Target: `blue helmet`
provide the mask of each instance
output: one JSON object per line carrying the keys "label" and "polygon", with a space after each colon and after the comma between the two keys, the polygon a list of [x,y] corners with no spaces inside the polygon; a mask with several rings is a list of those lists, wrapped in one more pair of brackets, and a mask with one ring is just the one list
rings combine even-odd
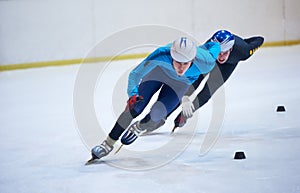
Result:
{"label": "blue helmet", "polygon": [[211,41],[215,42],[219,42],[221,47],[221,52],[225,52],[232,48],[234,44],[235,40],[233,35],[228,31],[224,30],[220,30],[218,31],[212,36]]}

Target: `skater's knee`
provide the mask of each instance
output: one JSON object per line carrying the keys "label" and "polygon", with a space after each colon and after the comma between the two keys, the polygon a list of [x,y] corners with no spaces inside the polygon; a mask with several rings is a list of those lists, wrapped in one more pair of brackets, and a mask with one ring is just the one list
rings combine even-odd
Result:
{"label": "skater's knee", "polygon": [[167,110],[165,106],[162,102],[158,101],[156,102],[155,102],[151,109],[150,114],[151,118],[154,122],[158,122],[164,119],[167,115]]}

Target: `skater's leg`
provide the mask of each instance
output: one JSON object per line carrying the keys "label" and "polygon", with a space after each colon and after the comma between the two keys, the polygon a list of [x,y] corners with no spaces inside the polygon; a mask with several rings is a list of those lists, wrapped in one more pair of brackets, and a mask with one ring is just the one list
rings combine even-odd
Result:
{"label": "skater's leg", "polygon": [[118,118],[114,126],[110,132],[107,138],[103,141],[101,145],[95,146],[92,150],[92,156],[97,159],[98,158],[99,159],[108,154],[113,150],[113,147],[115,143],[130,124],[133,119],[135,118],[142,112],[149,102],[154,93],[158,91],[162,84],[161,82],[155,81],[146,81],[148,82],[143,82],[139,87],[139,92],[140,96],[143,96],[143,100],[135,104],[133,108],[125,110]]}
{"label": "skater's leg", "polygon": [[138,121],[131,125],[130,127],[123,136],[121,140],[122,144],[128,145],[132,143],[136,140],[138,136],[148,131],[150,132],[156,129],[163,124],[166,117],[179,103],[182,96],[178,96],[176,92],[171,88],[167,85],[163,85],[159,94],[158,99],[153,105],[151,109],[149,114],[146,116],[140,121]]}

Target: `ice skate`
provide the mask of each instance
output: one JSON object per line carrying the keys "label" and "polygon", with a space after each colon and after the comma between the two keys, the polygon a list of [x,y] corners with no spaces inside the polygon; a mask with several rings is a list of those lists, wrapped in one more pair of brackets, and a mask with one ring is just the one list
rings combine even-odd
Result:
{"label": "ice skate", "polygon": [[160,121],[151,127],[147,127],[145,132],[144,132],[140,135],[147,135],[158,129],[165,124],[165,120],[162,120]]}
{"label": "ice skate", "polygon": [[139,136],[146,132],[146,129],[142,129],[140,126],[140,122],[138,121],[134,123],[133,123],[124,134],[121,139],[122,144],[127,145],[129,145],[135,141],[138,137]]}
{"label": "ice skate", "polygon": [[113,146],[109,145],[107,141],[108,140],[104,140],[102,144],[94,147],[92,150],[92,154],[98,158],[99,159],[107,155],[113,150]]}
{"label": "ice skate", "polygon": [[188,118],[184,116],[180,113],[175,119],[174,122],[174,126],[171,132],[171,133],[175,133],[173,132],[179,127],[183,127],[187,122],[187,120]]}
{"label": "ice skate", "polygon": [[109,154],[113,149],[113,146],[108,144],[107,140],[105,140],[99,145],[94,147],[91,151],[92,158],[86,162],[86,165],[88,165],[92,163],[96,160],[100,159],[105,156]]}

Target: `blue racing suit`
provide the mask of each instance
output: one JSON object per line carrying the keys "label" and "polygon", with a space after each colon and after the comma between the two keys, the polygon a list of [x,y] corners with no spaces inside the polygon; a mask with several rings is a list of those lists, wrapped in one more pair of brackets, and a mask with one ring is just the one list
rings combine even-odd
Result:
{"label": "blue racing suit", "polygon": [[178,76],[175,71],[173,67],[171,53],[170,55],[170,50],[171,44],[166,45],[157,49],[152,53],[135,68],[131,72],[128,79],[128,85],[127,92],[129,97],[135,94],[138,94],[138,87],[140,83],[146,75],[150,74],[156,68],[160,68],[164,72],[165,76],[174,80],[175,81],[184,83],[190,85],[198,79],[201,74],[206,74],[214,68],[216,59],[220,52],[220,48],[218,43],[213,42],[209,42],[199,47],[198,46],[196,56],[190,68],[185,72],[184,76]]}
{"label": "blue racing suit", "polygon": [[200,75],[209,73],[214,67],[216,63],[216,60],[220,52],[220,47],[219,43],[213,42],[209,42],[201,46],[197,47],[197,51],[196,56],[191,65],[184,74],[183,76],[178,76],[173,66],[173,60],[170,53],[171,44],[159,48],[154,51],[135,68],[131,72],[128,79],[128,85],[127,92],[129,97],[135,95],[143,97],[143,100],[138,103],[130,110],[130,115],[126,111],[121,114],[109,135],[112,139],[117,140],[129,125],[133,118],[137,117],[145,108],[154,94],[160,89],[157,101],[152,106],[149,114],[144,119],[148,122],[149,120],[155,123],[158,123],[166,118],[167,115],[175,109],[180,102],[181,99],[191,85],[198,79]]}

